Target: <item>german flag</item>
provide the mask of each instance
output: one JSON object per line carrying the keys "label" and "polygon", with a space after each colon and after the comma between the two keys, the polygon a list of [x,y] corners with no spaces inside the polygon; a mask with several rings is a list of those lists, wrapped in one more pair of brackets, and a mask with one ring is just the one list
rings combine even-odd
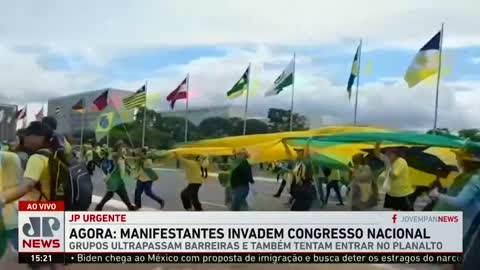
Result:
{"label": "german flag", "polygon": [[83,98],[82,97],[79,101],[72,106],[72,110],[73,110],[80,113],[84,113],[85,111],[85,102]]}
{"label": "german flag", "polygon": [[105,91],[93,101],[92,107],[93,109],[101,111],[105,109],[108,105],[108,90]]}

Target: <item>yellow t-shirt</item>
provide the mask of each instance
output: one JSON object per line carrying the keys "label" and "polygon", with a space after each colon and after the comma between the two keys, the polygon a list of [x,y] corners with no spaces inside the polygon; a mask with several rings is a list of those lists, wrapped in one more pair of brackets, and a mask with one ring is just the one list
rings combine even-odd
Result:
{"label": "yellow t-shirt", "polygon": [[73,148],[71,144],[69,143],[67,139],[65,139],[64,142],[65,153],[67,156],[71,156],[73,153]]}
{"label": "yellow t-shirt", "polygon": [[392,168],[390,174],[390,190],[388,194],[393,197],[403,197],[412,194],[414,190],[411,184],[409,174],[409,168],[406,160],[402,158],[398,158],[392,165]]}
{"label": "yellow t-shirt", "polygon": [[[22,171],[21,167],[21,163],[19,157],[15,153],[9,152],[0,152],[0,192],[17,186],[20,180]],[[3,219],[5,227],[8,230],[14,229],[18,227],[17,218],[18,209],[17,206],[17,201],[5,205],[3,212]]]}
{"label": "yellow t-shirt", "polygon": [[[151,181],[150,177],[146,174],[144,170],[140,167],[139,169],[138,176],[138,180],[143,181],[141,182]],[[151,168],[153,167],[153,163],[151,159],[145,159],[143,162],[143,168],[148,169],[146,168]]]}
{"label": "yellow t-shirt", "polygon": [[296,181],[300,181],[304,179],[305,175],[306,166],[305,165],[303,162],[297,162],[293,170],[293,176],[294,176]]}
{"label": "yellow t-shirt", "polygon": [[[48,157],[38,154],[33,154],[28,160],[26,166],[24,174],[24,178],[28,178],[40,183],[43,195],[41,200],[47,200],[43,197],[46,196],[48,201],[50,194],[50,174],[48,166]],[[36,188],[30,192],[26,195],[26,199],[35,201],[40,200],[41,194],[37,188]]]}
{"label": "yellow t-shirt", "polygon": [[90,149],[86,151],[85,156],[86,161],[88,162],[93,160],[93,151]]}
{"label": "yellow t-shirt", "polygon": [[199,162],[182,158],[180,160],[182,166],[183,166],[185,173],[186,179],[189,183],[196,184],[201,184],[203,183],[203,179],[201,175],[201,171]]}
{"label": "yellow t-shirt", "polygon": [[336,180],[341,180],[342,178],[341,179],[341,174],[340,170],[336,169],[333,169],[331,172],[331,173],[328,179],[329,181]]}

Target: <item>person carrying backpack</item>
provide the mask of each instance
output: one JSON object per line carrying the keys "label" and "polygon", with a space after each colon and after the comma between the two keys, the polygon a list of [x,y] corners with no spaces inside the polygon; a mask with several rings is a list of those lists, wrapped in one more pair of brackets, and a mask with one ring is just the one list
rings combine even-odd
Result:
{"label": "person carrying backpack", "polygon": [[54,137],[54,132],[49,126],[42,122],[38,121],[33,121],[25,130],[22,135],[23,139],[23,143],[22,150],[29,155],[25,165],[23,180],[25,180],[16,187],[3,192],[3,196],[6,202],[18,199],[26,195],[26,199],[32,201],[64,201],[66,211],[73,211],[77,210],[86,211],[91,204],[92,190],[92,184],[84,164],[77,164],[71,161],[67,160],[63,150],[59,149]]}
{"label": "person carrying backpack", "polygon": [[116,192],[130,211],[139,209],[131,203],[128,196],[124,181],[124,177],[126,176],[125,166],[124,146],[122,142],[118,142],[116,146],[116,152],[113,157],[113,160],[110,160],[108,156],[108,152],[104,152],[104,161],[102,161],[102,169],[106,174],[106,179],[107,191],[100,202],[95,208],[96,211],[101,211],[103,207],[113,197]]}

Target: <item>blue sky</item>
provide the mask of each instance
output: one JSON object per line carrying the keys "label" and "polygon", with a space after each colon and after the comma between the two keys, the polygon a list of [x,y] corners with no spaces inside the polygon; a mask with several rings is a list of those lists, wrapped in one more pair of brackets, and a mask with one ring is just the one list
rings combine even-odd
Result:
{"label": "blue sky", "polygon": [[[6,11],[0,18],[0,99],[19,104],[45,102],[49,97],[108,87],[135,90],[148,79],[151,91],[164,95],[170,91],[189,73],[196,96],[191,105],[200,107],[229,104],[243,106],[243,99],[226,100],[225,93],[241,75],[248,63],[252,61],[252,76],[258,85],[249,107],[253,116],[263,116],[269,107],[289,108],[290,101],[287,91],[276,97],[266,98],[262,95],[292,57],[293,51],[298,56],[295,103],[297,109],[311,118],[314,126],[325,124],[351,124],[353,105],[346,97],[346,86],[354,54],[360,38],[364,41],[362,60],[363,72],[367,64],[371,66],[370,74],[362,73],[358,103],[360,123],[412,129],[427,128],[432,125],[433,111],[434,84],[427,82],[408,90],[401,77],[417,52],[445,23],[444,60],[439,106],[439,125],[453,128],[479,126],[480,102],[480,42],[478,12],[478,0],[451,1],[447,0],[406,0],[393,2],[381,0],[338,0],[334,1],[300,0],[293,6],[289,0],[248,0],[240,1],[218,0],[192,1],[185,0],[65,1],[48,1],[8,2],[3,7]],[[163,99],[158,102],[158,109],[169,109]]]}
{"label": "blue sky", "polygon": [[[105,81],[125,80],[140,81],[152,76],[169,67],[185,65],[200,58],[217,57],[223,57],[228,53],[228,48],[203,46],[201,47],[168,47],[144,49],[130,49],[110,60],[107,65],[96,66],[80,55],[57,54],[47,50],[36,50],[38,64],[46,70],[74,72],[81,72],[89,70],[93,70],[102,76]],[[300,71],[308,67],[314,74],[317,67],[326,73],[327,77],[335,84],[344,85],[348,78],[352,60],[356,49],[356,44],[352,44],[351,48],[336,49],[328,46],[312,48],[296,47],[282,48],[278,50],[286,54],[296,52],[297,57],[309,57],[311,62],[298,67]],[[402,78],[405,71],[416,53],[414,49],[397,49],[393,48],[369,50],[365,47],[362,56],[362,71],[361,83],[383,82]],[[444,80],[452,81],[461,80],[477,80],[480,76],[480,63],[473,60],[480,57],[480,46],[461,48],[444,48],[444,61],[442,66],[447,72]],[[271,63],[264,63],[265,68],[279,71],[285,66],[286,61]],[[300,72],[298,76],[303,76]]]}

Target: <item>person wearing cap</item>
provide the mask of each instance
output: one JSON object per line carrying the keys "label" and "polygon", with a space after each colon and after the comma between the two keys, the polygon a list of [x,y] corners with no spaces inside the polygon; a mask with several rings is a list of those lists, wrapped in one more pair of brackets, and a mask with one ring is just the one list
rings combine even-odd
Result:
{"label": "person wearing cap", "polygon": [[39,151],[52,152],[57,150],[52,142],[53,130],[47,125],[39,121],[34,121],[27,127],[24,133],[24,147],[26,152],[31,153],[27,161],[23,177],[24,181],[14,188],[3,191],[0,195],[0,205],[2,204],[2,200],[7,203],[18,199],[26,195],[27,199],[32,201],[45,200],[49,201],[50,189],[50,172],[48,164],[48,158],[44,155],[35,153]]}
{"label": "person wearing cap", "polygon": [[248,205],[246,200],[248,195],[250,191],[250,184],[253,184],[254,182],[251,165],[248,161],[249,155],[246,149],[241,149],[238,151],[234,152],[235,159],[235,163],[230,174],[230,186],[232,195],[231,210],[234,211],[239,211],[243,209],[248,209]]}
{"label": "person wearing cap", "polygon": [[[467,141],[462,149],[454,151],[457,158],[458,164],[462,169],[462,173],[455,178],[454,182],[454,186],[460,185],[459,189],[449,191],[447,195],[439,192],[437,188],[433,189],[429,194],[432,199],[439,201],[433,210],[437,211],[460,210],[463,212],[464,238],[464,251],[470,249],[476,253],[480,252],[480,243],[472,243],[472,238],[478,231],[480,224],[480,144],[471,141]],[[476,245],[476,249],[472,249],[471,245]],[[480,240],[478,237],[476,241]]]}
{"label": "person wearing cap", "polygon": [[385,181],[389,181],[389,187],[386,191],[384,203],[384,208],[400,211],[412,211],[414,210],[411,198],[415,191],[410,180],[408,163],[401,155],[400,149],[396,148],[387,148],[385,154],[381,154],[380,143],[376,143],[374,151],[375,155],[385,163],[385,168],[387,168],[386,179]]}

